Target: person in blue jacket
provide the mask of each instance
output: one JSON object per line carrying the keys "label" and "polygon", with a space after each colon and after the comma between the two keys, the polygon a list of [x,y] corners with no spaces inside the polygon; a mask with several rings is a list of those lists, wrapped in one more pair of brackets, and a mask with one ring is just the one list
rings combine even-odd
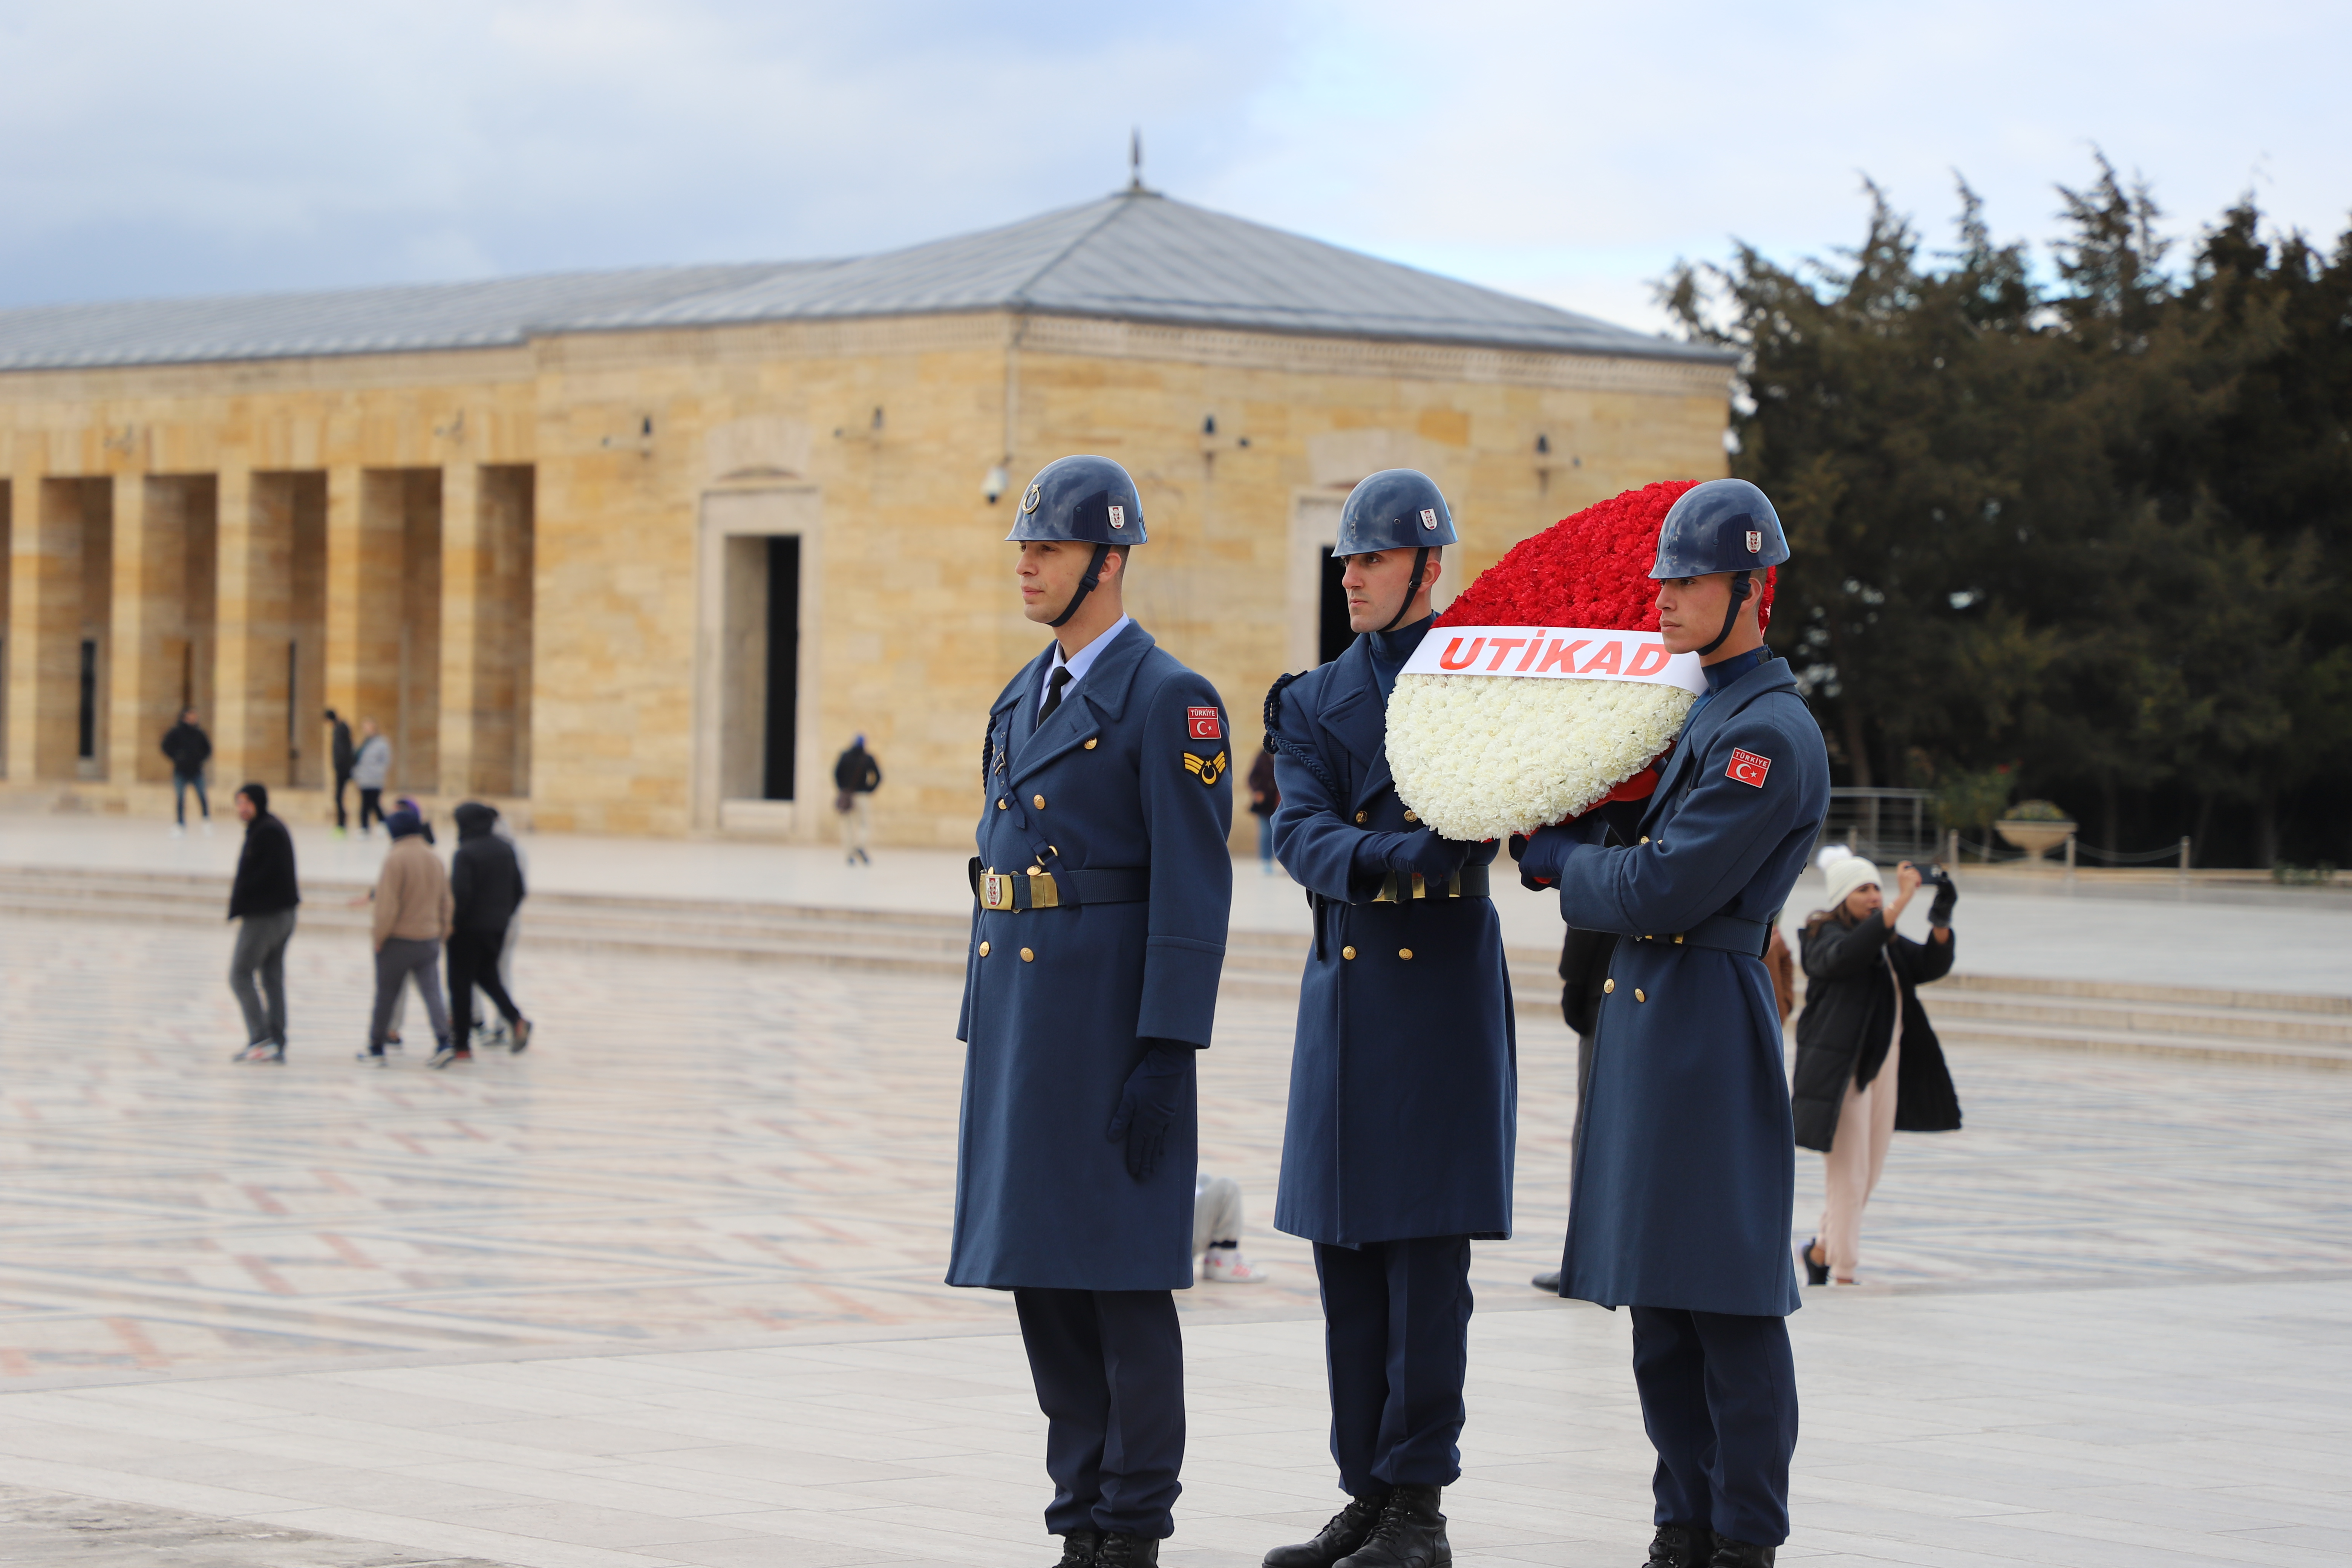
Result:
{"label": "person in blue jacket", "polygon": [[1786,667],[1764,647],[1756,612],[1755,575],[1790,554],[1780,522],[1764,493],[1742,480],[1698,484],[1677,500],[1663,522],[1655,564],[1662,638],[1670,652],[1698,654],[1706,679],[1648,801],[1602,810],[1535,834],[1519,860],[1524,881],[1556,885],[1570,925],[1617,935],[1599,1009],[1590,1090],[1582,1105],[1559,1294],[1631,1310],[1635,1375],[1646,1428],[1657,1451],[1652,1562],[1658,1568],[1765,1568],[1788,1533],[1787,1488],[1799,1411],[1785,1317],[1801,1304],[1790,1240],[1794,1174],[1793,1127],[1777,1003],[1763,955],[1782,905],[1805,864],[1829,802],[1825,744]]}
{"label": "person in blue jacket", "polygon": [[1267,737],[1281,796],[1273,828],[1278,860],[1308,892],[1315,934],[1302,983],[1275,1226],[1313,1242],[1326,1321],[1331,1450],[1349,1504],[1311,1541],[1268,1552],[1267,1568],[1382,1568],[1451,1562],[1439,1494],[1459,1476],[1472,1240],[1510,1234],[1517,1086],[1514,1018],[1504,951],[1487,882],[1496,847],[1444,840],[1397,797],[1385,752],[1385,707],[1400,670],[1433,624],[1430,595],[1454,533],[1445,499],[1424,474],[1389,469],[1360,483],[1344,507],[1337,546],[1354,641],[1335,661],[1277,683],[1266,700]]}
{"label": "person in blue jacket", "polygon": [[1012,1290],[1040,1405],[1049,1421],[1046,1468],[1056,1491],[1045,1517],[1069,1566],[1152,1564],[1171,1526],[1185,1436],[1181,1342],[1171,1290],[1190,1288],[1197,1136],[1194,1051],[1209,1045],[1231,907],[1231,744],[1225,710],[1211,683],[1171,658],[1121,607],[1129,551],[1146,541],[1135,484],[1116,462],[1083,455],[1048,464],[1024,493],[1013,532],[1024,616],[1055,634],[992,705],[980,763],[984,792],[971,874],[975,902],[959,1037],[967,1043],[950,1284]]}

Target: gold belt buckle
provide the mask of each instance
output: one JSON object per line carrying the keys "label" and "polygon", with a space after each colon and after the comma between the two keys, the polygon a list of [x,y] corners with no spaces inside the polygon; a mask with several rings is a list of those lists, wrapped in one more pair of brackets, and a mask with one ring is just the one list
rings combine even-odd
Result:
{"label": "gold belt buckle", "polygon": [[981,901],[984,909],[994,910],[1012,910],[1015,909],[1013,886],[1008,875],[991,870],[982,873],[980,885]]}

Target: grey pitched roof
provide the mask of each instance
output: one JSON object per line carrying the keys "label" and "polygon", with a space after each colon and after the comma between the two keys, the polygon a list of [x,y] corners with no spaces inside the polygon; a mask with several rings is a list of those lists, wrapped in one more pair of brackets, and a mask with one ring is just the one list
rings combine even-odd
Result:
{"label": "grey pitched roof", "polygon": [[559,332],[1001,310],[1254,330],[1718,363],[1729,357],[1136,190],[996,229],[868,257],[826,261],[672,268],[553,275],[483,282],[0,310],[0,371],[492,347]]}

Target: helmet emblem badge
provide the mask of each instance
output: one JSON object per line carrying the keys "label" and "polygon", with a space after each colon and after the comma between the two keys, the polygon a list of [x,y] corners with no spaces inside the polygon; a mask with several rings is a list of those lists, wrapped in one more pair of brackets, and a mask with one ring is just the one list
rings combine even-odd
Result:
{"label": "helmet emblem badge", "polygon": [[1028,489],[1022,501],[1022,510],[1024,513],[1034,512],[1040,504],[1042,494],[1040,486],[1034,483]]}
{"label": "helmet emblem badge", "polygon": [[1109,526],[1114,530],[1123,530],[1125,526],[1124,506],[1114,504],[1108,507]]}
{"label": "helmet emblem badge", "polygon": [[1751,553],[1760,553],[1763,535],[1760,531],[1747,531],[1746,535],[1746,543],[1748,551]]}
{"label": "helmet emblem badge", "polygon": [[1433,509],[1423,509],[1420,514],[1423,526],[1426,530],[1434,531],[1438,525],[1437,516]]}

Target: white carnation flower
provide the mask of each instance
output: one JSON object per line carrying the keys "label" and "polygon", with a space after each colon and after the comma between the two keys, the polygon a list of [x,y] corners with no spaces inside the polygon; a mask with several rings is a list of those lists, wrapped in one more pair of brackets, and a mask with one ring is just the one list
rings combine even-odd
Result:
{"label": "white carnation flower", "polygon": [[1387,710],[1386,748],[1400,799],[1445,838],[1475,842],[1525,833],[1590,807],[1655,759],[1676,736],[1695,695],[1675,685],[1606,679],[1554,679],[1411,674],[1400,676]]}

